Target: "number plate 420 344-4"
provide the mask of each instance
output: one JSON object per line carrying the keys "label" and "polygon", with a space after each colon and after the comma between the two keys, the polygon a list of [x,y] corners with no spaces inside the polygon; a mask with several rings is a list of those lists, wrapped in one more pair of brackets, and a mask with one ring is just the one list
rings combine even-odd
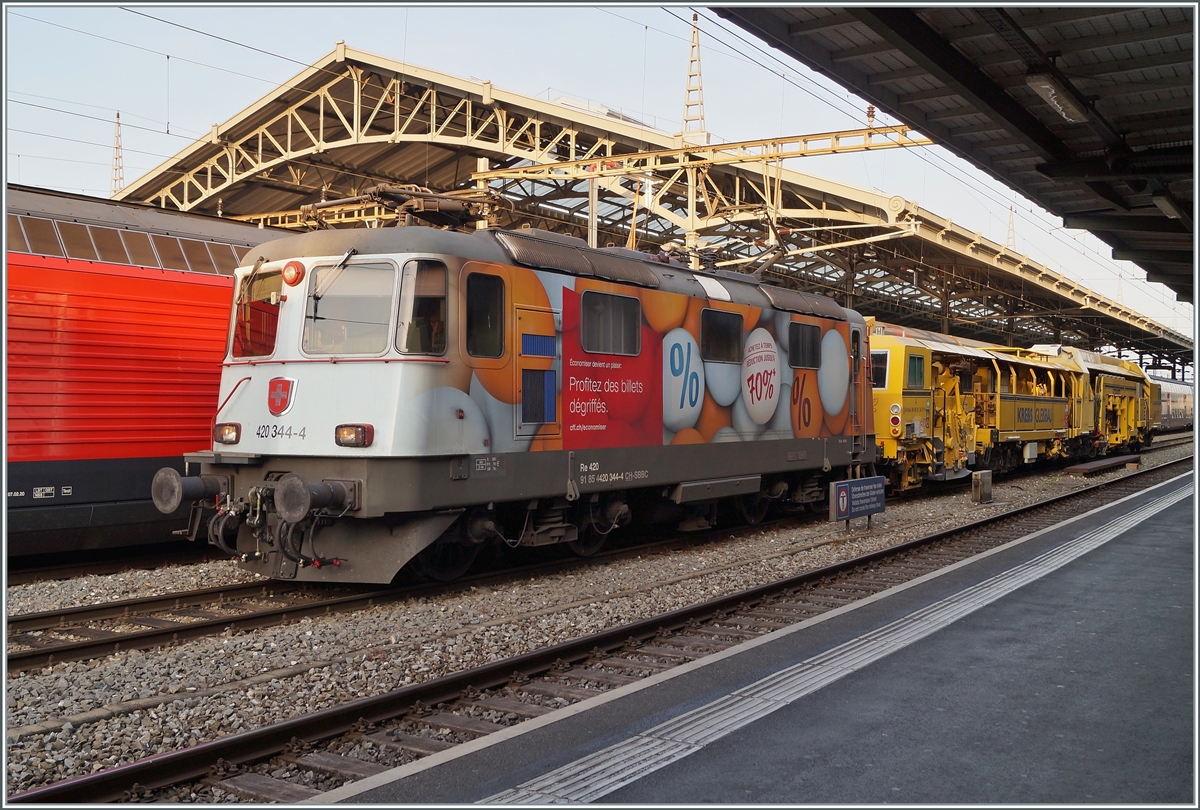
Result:
{"label": "number plate 420 344-4", "polygon": [[304,439],[306,436],[306,427],[295,428],[291,426],[273,424],[271,425],[260,425],[256,428],[255,435],[259,438],[293,438]]}

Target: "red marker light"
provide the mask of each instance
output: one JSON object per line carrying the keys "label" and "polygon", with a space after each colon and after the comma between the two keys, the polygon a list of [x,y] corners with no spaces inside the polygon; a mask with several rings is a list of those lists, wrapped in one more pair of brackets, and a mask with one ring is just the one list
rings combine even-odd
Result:
{"label": "red marker light", "polygon": [[285,283],[289,286],[295,286],[301,282],[305,275],[305,268],[303,264],[297,261],[291,261],[286,264],[282,272],[282,276]]}

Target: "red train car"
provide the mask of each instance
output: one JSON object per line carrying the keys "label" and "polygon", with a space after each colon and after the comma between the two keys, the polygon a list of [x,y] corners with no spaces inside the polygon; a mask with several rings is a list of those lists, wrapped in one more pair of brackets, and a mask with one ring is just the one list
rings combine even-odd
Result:
{"label": "red train car", "polygon": [[10,557],[171,541],[172,531],[186,526],[186,514],[161,515],[146,495],[153,473],[165,464],[180,467],[180,454],[208,445],[226,341],[232,289],[231,271],[254,244],[279,234],[242,223],[11,185],[7,189],[6,293],[7,297],[7,552]]}

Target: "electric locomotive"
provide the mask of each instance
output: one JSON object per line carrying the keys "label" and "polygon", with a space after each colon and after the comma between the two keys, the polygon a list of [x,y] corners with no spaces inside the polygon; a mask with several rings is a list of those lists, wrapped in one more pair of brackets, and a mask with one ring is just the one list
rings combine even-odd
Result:
{"label": "electric locomotive", "polygon": [[820,504],[833,480],[862,475],[875,458],[866,321],[831,300],[761,283],[746,274],[695,271],[675,261],[623,249],[592,249],[577,238],[535,230],[458,232],[413,226],[379,229],[318,231],[263,244],[239,268],[211,449],[186,455],[202,474],[185,477],[166,467],[153,480],[153,498],[164,512],[192,502],[192,535],[197,536],[206,513],[208,539],[255,572],[281,579],[388,583],[411,559],[438,580],[461,575],[484,543],[530,546],[566,543],[578,554],[593,554],[611,531],[634,520],[673,521],[686,530],[712,525],[719,502],[732,502],[748,522],[761,520],[772,502]]}

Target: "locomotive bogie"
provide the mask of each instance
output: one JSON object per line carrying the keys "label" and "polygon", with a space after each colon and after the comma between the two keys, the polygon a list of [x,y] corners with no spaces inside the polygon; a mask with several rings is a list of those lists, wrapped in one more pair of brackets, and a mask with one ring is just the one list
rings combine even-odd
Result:
{"label": "locomotive bogie", "polygon": [[349,231],[308,234],[265,245],[254,267],[240,269],[212,452],[190,455],[207,475],[225,476],[229,491],[213,503],[221,522],[210,538],[260,573],[287,578],[385,582],[417,552],[452,552],[454,571],[485,541],[532,546],[566,542],[583,554],[637,510],[674,515],[692,529],[712,522],[716,502],[731,499],[747,519],[760,519],[770,502],[813,503],[829,480],[853,475],[874,460],[865,321],[827,300],[760,285],[752,277],[698,272],[634,254],[591,250],[578,240],[539,232],[483,232],[470,235],[407,227],[384,233]]}
{"label": "locomotive bogie", "polygon": [[[245,458],[251,464],[223,464],[229,457],[206,453],[188,454],[188,462],[201,462],[203,474],[228,481],[224,496],[232,503],[251,503],[255,490],[276,488],[286,475],[297,475],[307,483],[338,482],[353,488],[354,499],[322,512],[347,518],[333,521],[314,534],[315,546],[296,550],[309,560],[336,557],[343,562],[331,571],[318,566],[299,569],[284,555],[267,555],[278,549],[279,515],[258,527],[248,525],[249,510],[241,511],[227,533],[237,526],[236,551],[248,569],[274,577],[371,582],[389,582],[406,561],[442,534],[420,534],[421,521],[436,521],[489,503],[498,515],[494,537],[514,545],[532,546],[573,540],[595,520],[593,504],[630,491],[640,491],[677,504],[706,508],[721,498],[762,493],[772,500],[802,503],[820,499],[829,482],[861,462],[849,436],[818,439],[777,441],[763,447],[747,442],[639,448],[595,448],[588,451],[370,459],[297,457]],[[537,530],[537,519],[521,520],[527,509],[543,509],[567,493],[579,493],[560,507],[569,528],[553,541]],[[386,550],[388,536],[401,536],[412,545],[409,556]],[[714,477],[697,478],[705,470]]]}

